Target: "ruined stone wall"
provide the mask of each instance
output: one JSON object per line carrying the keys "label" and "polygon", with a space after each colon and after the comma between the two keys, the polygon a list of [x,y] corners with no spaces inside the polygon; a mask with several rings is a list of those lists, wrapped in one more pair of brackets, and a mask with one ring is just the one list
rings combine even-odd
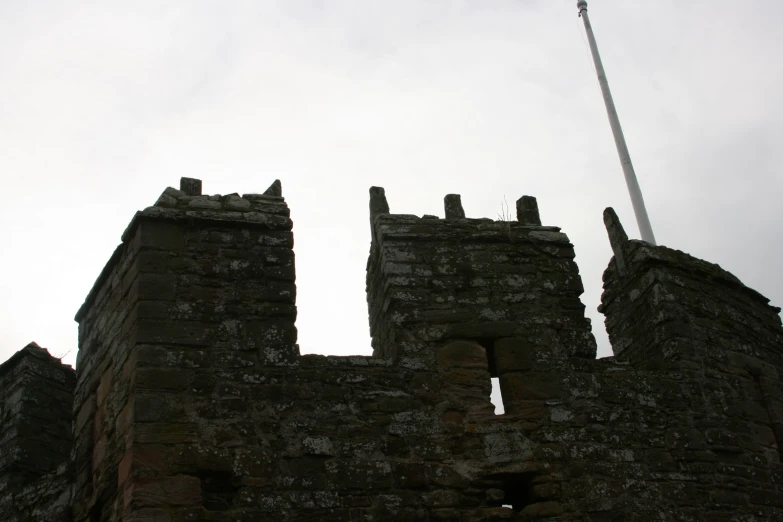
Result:
{"label": "ruined stone wall", "polygon": [[[445,219],[391,214],[382,188],[371,188],[370,208],[372,237],[367,276],[367,298],[374,353],[373,357],[298,355],[292,222],[277,182],[264,194],[202,196],[200,182],[184,178],[180,190],[166,189],[155,205],[137,214],[79,313],[80,348],[74,404],[73,521],[366,521],[611,520],[755,521],[783,519],[780,454],[783,402],[779,376],[783,338],[778,310],[721,268],[666,248],[628,240],[611,210],[605,218],[615,256],[605,274],[602,308],[616,357],[595,360],[595,343],[579,297],[583,289],[569,239],[556,227],[542,226],[535,198],[521,197],[513,222],[466,218],[456,194],[445,198]],[[489,400],[491,377],[498,377],[506,413],[496,416]]]}
{"label": "ruined stone wall", "polygon": [[72,477],[69,462],[71,446],[71,414],[75,376],[72,368],[65,365],[32,342],[0,366],[0,522],[49,520],[57,522],[70,520],[70,497]]}

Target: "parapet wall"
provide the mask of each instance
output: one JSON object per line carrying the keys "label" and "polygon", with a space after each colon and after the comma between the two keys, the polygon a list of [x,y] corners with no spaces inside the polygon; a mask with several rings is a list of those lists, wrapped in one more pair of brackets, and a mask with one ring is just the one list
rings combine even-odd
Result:
{"label": "parapet wall", "polygon": [[566,358],[574,356],[594,358],[596,346],[579,297],[583,291],[572,245],[558,227],[541,226],[536,205],[531,218],[520,208],[519,217],[533,221],[498,221],[466,218],[457,194],[445,197],[446,218],[390,214],[382,189],[374,187],[371,191],[371,221],[373,242],[368,262],[367,289],[371,331],[375,356],[391,357],[409,365],[428,365],[434,354],[433,347],[449,339],[472,339],[491,347],[498,338],[519,336],[530,349],[546,349],[551,357]]}
{"label": "parapet wall", "polygon": [[604,291],[600,309],[606,316],[606,325],[615,356],[641,367],[666,365],[671,366],[688,361],[697,365],[706,360],[732,360],[730,364],[747,365],[739,361],[758,360],[756,365],[779,368],[783,360],[783,337],[781,333],[780,308],[769,306],[769,300],[741,283],[735,276],[715,265],[665,247],[654,247],[642,241],[629,241],[613,210],[607,209],[605,218],[615,256],[604,274]]}
{"label": "parapet wall", "polygon": [[[628,240],[611,210],[605,218],[615,256],[607,270],[602,305],[616,357],[595,360],[595,343],[579,297],[583,290],[570,241],[557,227],[542,226],[535,198],[520,198],[516,222],[466,218],[458,195],[445,197],[445,218],[393,215],[382,188],[370,189],[372,243],[368,261],[367,296],[374,355],[369,357],[300,356],[296,342],[295,280],[292,225],[278,182],[262,195],[202,196],[199,180],[182,179],[181,190],[166,189],[156,204],[137,214],[76,318],[80,325],[71,461],[75,475],[68,522],[143,521],[155,522],[292,520],[357,521],[621,520],[746,521],[783,519],[783,477],[779,449],[783,396],[779,376],[782,332],[777,309],[718,267],[669,249]],[[499,377],[506,414],[496,416],[489,400],[491,377]]]}

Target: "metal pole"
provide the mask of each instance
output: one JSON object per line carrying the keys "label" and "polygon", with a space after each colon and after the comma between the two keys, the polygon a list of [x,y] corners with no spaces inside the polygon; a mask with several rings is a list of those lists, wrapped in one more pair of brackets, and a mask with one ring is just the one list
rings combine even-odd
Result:
{"label": "metal pole", "polygon": [[606,75],[598,51],[596,42],[588,16],[586,0],[579,0],[577,6],[580,15],[583,19],[593,59],[618,153],[621,163],[642,240],[652,244],[657,245],[647,213],[642,194],[636,177],[627,146],[609,87]]}

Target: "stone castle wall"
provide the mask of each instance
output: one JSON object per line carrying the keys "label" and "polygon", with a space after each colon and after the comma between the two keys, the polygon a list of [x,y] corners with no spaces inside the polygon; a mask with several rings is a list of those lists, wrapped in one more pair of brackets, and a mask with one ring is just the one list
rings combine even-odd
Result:
{"label": "stone castle wall", "polygon": [[[42,444],[53,456],[31,476],[0,454],[0,520],[109,521],[407,520],[416,521],[553,520],[646,520],[741,521],[783,519],[779,442],[783,436],[783,395],[779,375],[783,345],[779,310],[719,267],[670,249],[628,239],[611,209],[604,215],[614,255],[604,276],[602,306],[615,357],[595,360],[595,343],[579,297],[583,290],[570,241],[557,227],[541,225],[535,198],[520,198],[515,222],[465,218],[458,195],[445,197],[445,219],[391,214],[382,188],[370,189],[371,246],[367,274],[367,294],[373,357],[300,355],[296,341],[296,297],[292,224],[277,181],[265,194],[203,196],[200,181],[184,179],[180,190],[166,189],[156,204],[137,214],[78,314],[80,347],[76,376],[46,387],[73,394],[72,433]],[[6,376],[0,365],[3,414],[0,443],[14,445],[9,432],[41,425],[41,418],[5,415],[10,396],[35,386]],[[24,498],[34,486],[57,515],[11,511],[11,498]],[[498,377],[506,413],[497,416],[489,399],[492,377]]]}

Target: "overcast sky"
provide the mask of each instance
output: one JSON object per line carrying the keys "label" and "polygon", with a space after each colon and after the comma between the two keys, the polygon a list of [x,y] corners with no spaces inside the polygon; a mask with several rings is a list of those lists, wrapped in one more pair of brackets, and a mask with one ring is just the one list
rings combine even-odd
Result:
{"label": "overcast sky", "polygon": [[[296,243],[300,346],[303,353],[370,354],[364,284],[369,240],[368,187],[384,185],[392,212],[443,215],[443,195],[460,192],[468,217],[497,217],[505,199],[511,207],[522,194],[537,196],[544,225],[561,226],[574,244],[586,291],[583,297],[599,346],[599,357],[611,354],[600,313],[601,275],[611,255],[602,220],[603,208],[614,206],[632,238],[638,235],[575,0],[241,1],[0,1],[0,170],[4,200],[0,208],[0,362],[33,340],[73,365],[77,348],[77,325],[72,319],[136,210],[153,204],[165,186],[178,186],[180,176],[202,178],[205,194],[261,192],[278,177],[292,213]],[[780,2],[756,0],[664,1],[590,0],[590,14],[658,242],[717,263],[783,306],[780,149],[783,136],[783,31],[779,30]]]}

